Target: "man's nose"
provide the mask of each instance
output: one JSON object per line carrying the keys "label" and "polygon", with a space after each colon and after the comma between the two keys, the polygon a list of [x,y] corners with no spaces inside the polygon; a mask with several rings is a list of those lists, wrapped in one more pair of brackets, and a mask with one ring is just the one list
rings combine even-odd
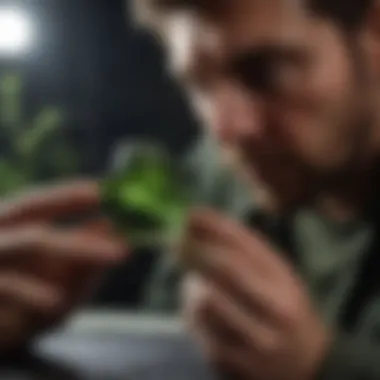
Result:
{"label": "man's nose", "polygon": [[262,133],[263,124],[260,100],[256,98],[252,95],[237,87],[229,85],[222,90],[217,97],[216,104],[216,132],[221,141],[229,144],[246,140],[259,139]]}

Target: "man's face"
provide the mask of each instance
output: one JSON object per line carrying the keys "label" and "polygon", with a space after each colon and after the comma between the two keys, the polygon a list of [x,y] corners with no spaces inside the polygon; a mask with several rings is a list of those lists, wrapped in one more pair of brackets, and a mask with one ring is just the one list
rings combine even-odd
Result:
{"label": "man's face", "polygon": [[342,174],[361,154],[372,111],[369,83],[371,80],[368,59],[359,34],[356,41],[346,42],[343,33],[332,21],[312,15],[299,0],[222,0],[217,8],[202,16],[189,13],[174,13],[168,17],[167,29],[172,67],[194,96],[196,108],[223,146],[237,157],[247,173],[253,178],[260,181],[278,197],[300,199],[313,188],[322,186],[326,179]]}

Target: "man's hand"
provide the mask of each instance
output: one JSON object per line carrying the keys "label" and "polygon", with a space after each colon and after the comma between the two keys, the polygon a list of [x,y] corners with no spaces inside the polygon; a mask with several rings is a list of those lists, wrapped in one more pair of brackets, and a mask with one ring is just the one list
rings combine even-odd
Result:
{"label": "man's hand", "polygon": [[0,206],[0,354],[8,351],[24,343],[37,332],[56,323],[66,315],[92,286],[104,269],[122,259],[125,253],[125,246],[120,237],[115,236],[108,222],[101,220],[74,227],[59,228],[53,222],[69,216],[97,210],[99,206],[98,189],[95,182],[81,181],[52,188],[40,189],[12,200],[3,202]]}
{"label": "man's hand", "polygon": [[195,275],[188,279],[185,289],[185,315],[192,331],[200,341],[209,360],[225,375],[231,375],[231,379],[278,380],[308,380],[313,379],[323,359],[330,342],[330,335],[312,306],[304,286],[289,264],[260,235],[249,231],[237,223],[212,212],[199,212],[191,219],[182,252],[181,258],[193,271]]}

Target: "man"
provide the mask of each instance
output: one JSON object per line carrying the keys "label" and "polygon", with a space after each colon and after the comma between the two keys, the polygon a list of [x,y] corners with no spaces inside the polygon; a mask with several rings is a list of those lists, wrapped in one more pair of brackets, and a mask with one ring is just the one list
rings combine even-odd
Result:
{"label": "man", "polygon": [[[376,328],[379,322],[377,268],[379,214],[377,208],[376,170],[379,148],[378,125],[379,36],[377,3],[363,0],[348,2],[313,0],[274,0],[162,1],[146,0],[147,18],[159,27],[171,58],[172,67],[188,86],[196,107],[204,118],[222,156],[203,160],[196,170],[202,174],[223,158],[228,166],[236,169],[235,177],[250,185],[251,198],[244,203],[229,174],[223,172],[214,180],[205,175],[202,179],[207,195],[219,209],[230,208],[234,215],[231,219],[216,211],[197,211],[192,215],[185,237],[182,259],[192,271],[184,297],[188,320],[208,356],[224,374],[231,374],[232,379],[376,379],[380,377]],[[84,250],[76,244],[91,235],[87,230],[69,231],[63,235],[45,227],[47,221],[60,215],[41,212],[52,207],[28,197],[27,207],[22,200],[3,212],[4,223],[3,258],[9,252],[50,252],[68,262],[70,268],[58,283],[67,290],[73,268],[83,268],[90,251],[73,264],[71,252]],[[3,315],[12,314],[10,326],[23,337],[40,327],[31,316],[49,316],[40,299],[46,284],[31,293],[32,285],[10,286],[9,278],[20,280],[20,275],[7,277],[3,274]],[[91,275],[120,257],[113,234],[102,227],[104,239],[113,246],[106,256],[99,252],[92,264]],[[39,226],[24,234],[25,239],[10,239],[26,222]],[[52,307],[54,319],[74,303],[68,295],[60,308]],[[86,205],[94,201],[93,190],[86,188]],[[18,273],[24,273],[23,261],[16,260]],[[245,223],[236,222],[238,216],[245,217]],[[33,278],[45,278],[33,270]],[[61,297],[49,297],[54,305]],[[7,273],[10,266],[3,265],[3,273]],[[206,184],[218,186],[217,192]]]}
{"label": "man", "polygon": [[[380,379],[378,331],[380,327],[379,283],[377,279],[380,223],[378,185],[379,134],[380,8],[376,0],[273,0],[173,1],[147,0],[135,2],[142,21],[157,31],[167,50],[171,68],[186,88],[227,166],[235,169],[235,179],[221,173],[214,182],[206,175],[202,178],[217,186],[215,191],[207,187],[207,196],[224,193],[217,203],[224,212],[204,211],[195,212],[190,221],[181,258],[190,273],[184,295],[186,316],[209,358],[220,370],[236,379]],[[178,296],[169,300],[156,292],[152,297],[157,306],[175,307]],[[247,202],[235,192],[237,180],[248,184],[251,194]],[[209,157],[195,167],[201,175],[216,162]],[[171,270],[164,279],[171,288],[176,281]],[[233,218],[225,217],[227,211],[233,213]],[[243,223],[236,222],[238,216],[243,218]]]}

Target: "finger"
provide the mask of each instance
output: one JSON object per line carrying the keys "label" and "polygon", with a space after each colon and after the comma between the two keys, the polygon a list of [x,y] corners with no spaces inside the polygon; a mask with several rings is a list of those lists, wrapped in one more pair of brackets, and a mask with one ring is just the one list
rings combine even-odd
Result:
{"label": "finger", "polygon": [[[71,279],[69,287],[73,290],[77,289],[76,295],[72,292],[74,297],[78,302],[88,295],[90,291],[94,289],[104,273],[104,267],[90,266],[86,263],[70,268],[72,269],[67,274]],[[125,239],[115,232],[113,224],[106,218],[99,219],[96,219],[85,224],[80,230],[82,232],[89,235],[89,237],[94,235],[107,237],[115,240],[115,242],[120,242],[120,244],[124,249],[126,254],[128,250],[126,242],[125,244]]]}
{"label": "finger", "polygon": [[92,236],[100,236],[107,237],[116,241],[119,241],[122,246],[126,249],[128,248],[127,238],[118,231],[110,220],[106,218],[97,218],[86,223],[81,227],[77,230]]}
{"label": "finger", "polygon": [[262,355],[268,352],[272,352],[278,341],[278,333],[273,326],[258,315],[253,313],[250,314],[238,304],[228,295],[217,287],[213,286],[210,290],[209,295],[209,299],[201,305],[198,306],[198,323],[208,330],[213,331],[218,334],[222,331],[228,331],[228,335],[234,337],[235,342],[242,342],[247,347],[253,350],[260,355]]}
{"label": "finger", "polygon": [[183,284],[183,306],[182,310],[186,321],[186,325],[191,333],[200,338],[205,335],[202,330],[206,330],[206,335],[211,332],[217,336],[221,336],[225,340],[230,342],[236,342],[237,340],[236,332],[230,329],[225,323],[221,324],[218,318],[216,321],[213,317],[213,312],[209,313],[207,304],[213,295],[211,285],[209,281],[196,274],[192,274],[187,276]]}
{"label": "finger", "polygon": [[64,259],[72,261],[92,263],[110,263],[119,261],[124,255],[126,246],[117,239],[110,237],[106,237],[81,231],[64,231],[45,226],[32,226],[15,229],[8,229],[0,232],[0,259],[17,259],[21,256],[28,256],[35,255],[48,258]]}
{"label": "finger", "polygon": [[244,226],[212,210],[206,209],[201,209],[193,212],[189,220],[189,230],[192,235],[202,240],[214,239],[228,244],[232,244],[236,246],[245,248],[247,239],[251,240],[250,234],[246,232]]}
{"label": "finger", "polygon": [[237,255],[244,259],[250,267],[259,267],[266,272],[276,276],[281,274],[284,270],[285,263],[277,253],[277,250],[273,247],[258,233],[250,231],[244,226],[238,222],[221,215],[211,210],[202,210],[194,213],[191,218],[189,224],[187,239],[197,239],[205,241],[215,242],[235,250]]}
{"label": "finger", "polygon": [[255,313],[273,323],[283,323],[283,321],[288,321],[289,307],[291,303],[291,295],[281,277],[268,277],[257,267],[251,267],[247,265],[245,261],[240,259],[238,254],[234,251],[221,247],[198,241],[193,241],[192,247],[195,253],[191,256],[198,259],[192,261],[193,263],[192,269],[207,278],[210,286],[215,286],[222,290],[238,303],[244,307],[248,313]]}
{"label": "finger", "polygon": [[254,358],[247,358],[246,352],[241,348],[229,345],[226,341],[222,340],[218,336],[211,333],[207,334],[205,330],[203,333],[203,337],[199,340],[206,359],[215,369],[218,375],[218,378],[228,380],[234,379],[247,380],[253,379],[252,374],[252,368],[254,365]]}
{"label": "finger", "polygon": [[[216,322],[209,319],[206,324],[203,318],[200,319],[200,315],[195,313],[197,312],[195,307],[189,305],[187,311],[193,313],[193,315],[186,314],[188,325],[195,339],[200,345],[200,347],[206,359],[214,368],[218,374],[218,378],[225,379],[232,379],[237,378],[241,379],[250,369],[245,357],[245,351],[246,347],[240,343],[236,336],[231,335],[231,331],[227,330],[225,325],[221,326],[216,320]],[[199,279],[193,278],[188,283],[189,289],[193,286],[193,290],[197,290],[197,299],[200,300],[199,295],[205,296],[207,292],[203,291],[199,293],[201,282],[198,282]],[[252,364],[253,357],[248,363]]]}
{"label": "finger", "polygon": [[18,223],[24,223],[33,220],[51,219],[61,217],[69,214],[93,209],[99,205],[99,189],[96,181],[90,181],[82,180],[69,183],[41,188],[27,193],[10,200],[3,202],[0,208],[0,225],[8,225]]}
{"label": "finger", "polygon": [[53,288],[50,284],[41,281],[31,277],[23,276],[17,273],[2,273],[0,276],[0,299],[9,301],[20,304],[34,310],[47,310],[57,308],[63,300],[63,295],[58,290]]}
{"label": "finger", "polygon": [[256,378],[252,377],[254,369],[254,360],[250,359],[244,351],[235,348],[223,343],[211,341],[206,348],[206,356],[208,360],[215,368],[219,378],[223,380],[239,379],[240,380],[251,380]]}
{"label": "finger", "polygon": [[181,310],[184,316],[187,323],[187,328],[189,326],[191,333],[194,327],[194,332],[196,332],[197,319],[196,319],[198,307],[199,305],[204,303],[208,298],[208,294],[209,288],[205,279],[195,272],[191,272],[186,275],[183,280],[181,284]]}
{"label": "finger", "polygon": [[110,235],[116,235],[116,233],[115,228],[114,228],[112,223],[106,218],[97,218],[99,219],[92,220],[86,223],[81,229],[84,232],[91,233],[89,234]]}
{"label": "finger", "polygon": [[[66,261],[68,260],[64,257],[50,257],[48,264],[47,263],[48,270],[45,268],[41,268],[41,263],[35,263],[43,270],[41,274],[46,281],[61,282],[67,284],[70,289],[77,289],[82,288],[81,283],[84,281],[88,281],[88,277],[94,277],[94,273],[102,273],[104,269],[103,267],[99,268],[96,264],[95,267],[88,262],[74,264]],[[87,222],[84,226],[80,227],[77,231],[86,235],[87,235],[90,240],[92,236],[110,238],[120,241],[120,245],[125,245],[124,239],[116,236],[111,224],[107,219],[103,218],[102,219],[98,219]],[[125,252],[127,249],[125,246]]]}

